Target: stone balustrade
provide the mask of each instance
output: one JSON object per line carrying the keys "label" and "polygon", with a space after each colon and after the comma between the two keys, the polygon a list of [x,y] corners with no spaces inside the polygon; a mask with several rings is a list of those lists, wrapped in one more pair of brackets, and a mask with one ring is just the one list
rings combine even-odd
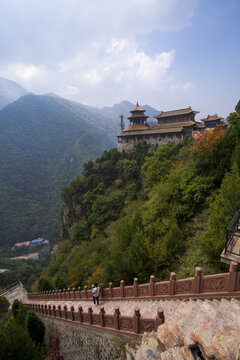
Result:
{"label": "stone balustrade", "polygon": [[164,313],[162,308],[158,307],[155,319],[153,318],[142,318],[138,307],[136,306],[134,310],[133,316],[125,316],[120,313],[119,307],[115,307],[114,314],[106,314],[103,306],[101,307],[99,313],[93,313],[91,305],[88,309],[88,312],[83,312],[82,306],[79,306],[76,312],[73,305],[68,309],[66,305],[62,307],[61,305],[33,304],[27,303],[26,306],[34,310],[39,315],[55,318],[66,321],[74,322],[99,328],[103,328],[109,330],[116,330],[128,334],[128,333],[137,334],[142,334],[147,331],[157,330],[158,326],[164,323]]}
{"label": "stone balustrade", "polygon": [[[113,287],[112,283],[109,283],[109,288],[100,288],[100,299],[104,300],[139,299],[146,299],[153,298],[157,299],[186,298],[193,298],[225,296],[240,296],[240,272],[237,271],[237,262],[231,261],[229,273],[224,273],[212,275],[203,275],[201,268],[196,268],[194,277],[186,279],[176,280],[176,274],[171,272],[169,281],[157,282],[156,283],[154,275],[150,275],[150,282],[146,284],[139,284],[136,277],[132,286],[125,286],[124,280],[121,280],[120,287]],[[28,294],[29,300],[78,300],[92,300],[92,292],[85,286],[83,290],[79,287],[78,288],[48,291]]]}

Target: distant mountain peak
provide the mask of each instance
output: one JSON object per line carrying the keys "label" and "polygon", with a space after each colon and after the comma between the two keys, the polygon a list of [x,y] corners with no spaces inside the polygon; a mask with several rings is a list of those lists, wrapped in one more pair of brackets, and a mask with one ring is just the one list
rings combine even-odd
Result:
{"label": "distant mountain peak", "polygon": [[6,105],[15,101],[22,96],[26,95],[28,92],[19,84],[11,80],[0,77],[0,109],[6,106]]}

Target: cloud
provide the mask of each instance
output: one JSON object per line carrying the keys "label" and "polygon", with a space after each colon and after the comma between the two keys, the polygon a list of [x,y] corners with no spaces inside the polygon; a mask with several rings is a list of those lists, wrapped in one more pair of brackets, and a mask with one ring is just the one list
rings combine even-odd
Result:
{"label": "cloud", "polygon": [[128,98],[138,97],[138,99],[152,96],[156,99],[166,87],[179,86],[170,71],[173,62],[177,57],[174,49],[158,52],[153,49],[145,51],[138,39],[144,40],[144,36],[154,31],[180,31],[191,24],[191,20],[201,0],[59,0],[43,1],[15,0],[0,3],[0,75],[18,81],[30,91],[38,93],[54,92],[60,95],[95,105],[105,105]]}
{"label": "cloud", "polygon": [[170,90],[174,92],[178,91],[182,91],[185,92],[189,90],[190,89],[194,88],[196,86],[191,82],[189,81],[183,84],[179,84],[171,85]]}

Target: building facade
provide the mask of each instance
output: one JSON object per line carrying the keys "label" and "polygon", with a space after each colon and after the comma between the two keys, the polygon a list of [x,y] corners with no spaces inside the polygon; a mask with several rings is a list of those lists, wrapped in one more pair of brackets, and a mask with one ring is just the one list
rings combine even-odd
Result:
{"label": "building facade", "polygon": [[136,107],[131,111],[131,115],[128,118],[131,124],[118,135],[118,151],[131,151],[136,144],[144,142],[152,146],[159,145],[170,142],[177,142],[182,141],[187,137],[198,137],[207,129],[212,129],[218,126],[222,126],[226,125],[218,115],[208,115],[208,118],[202,119],[202,123],[195,120],[195,115],[200,112],[194,110],[190,107],[171,111],[163,111],[155,117],[157,119],[158,123],[151,126],[148,125],[147,120],[148,116],[145,114],[145,110],[140,107],[137,102]]}

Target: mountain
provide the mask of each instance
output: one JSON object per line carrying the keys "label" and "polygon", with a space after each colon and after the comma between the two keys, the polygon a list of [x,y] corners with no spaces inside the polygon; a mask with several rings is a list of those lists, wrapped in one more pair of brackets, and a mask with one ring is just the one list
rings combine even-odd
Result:
{"label": "mountain", "polygon": [[[126,127],[128,122],[127,118],[130,114],[129,115],[130,111],[137,105],[125,100],[118,104],[113,105],[113,107],[104,107],[100,109],[100,113],[108,117],[118,119],[118,125],[119,123],[119,118],[122,113],[124,116],[125,123]],[[161,112],[160,111],[153,108],[148,105],[141,105],[139,104],[142,108],[146,110],[146,115],[149,116],[149,122],[156,122],[156,119],[154,119],[154,116],[159,114]]]}
{"label": "mountain", "polygon": [[[74,106],[81,108],[81,112],[84,109],[93,113],[97,116],[101,116],[105,120],[103,120],[105,128],[108,132],[110,136],[113,136],[113,141],[117,142],[117,135],[120,131],[120,115],[123,114],[124,116],[125,127],[127,127],[130,122],[126,118],[130,116],[130,111],[137,105],[125,100],[120,103],[114,105],[110,107],[97,108],[73,102]],[[146,110],[146,114],[149,116],[148,122],[157,122],[154,116],[160,113],[160,111],[147,105],[139,105]]]}
{"label": "mountain", "polygon": [[40,96],[28,94],[0,110],[0,214],[0,245],[9,245],[19,241],[30,240],[39,236],[51,239],[56,239],[59,232],[59,214],[61,207],[60,195],[62,187],[70,183],[73,178],[81,174],[84,163],[99,156],[103,151],[112,148],[114,144],[104,127],[104,117],[100,114],[96,114],[57,96]]}
{"label": "mountain", "polygon": [[15,101],[22,96],[26,95],[27,93],[27,91],[25,89],[15,82],[4,78],[0,77],[0,109],[7,105],[8,104]]}

